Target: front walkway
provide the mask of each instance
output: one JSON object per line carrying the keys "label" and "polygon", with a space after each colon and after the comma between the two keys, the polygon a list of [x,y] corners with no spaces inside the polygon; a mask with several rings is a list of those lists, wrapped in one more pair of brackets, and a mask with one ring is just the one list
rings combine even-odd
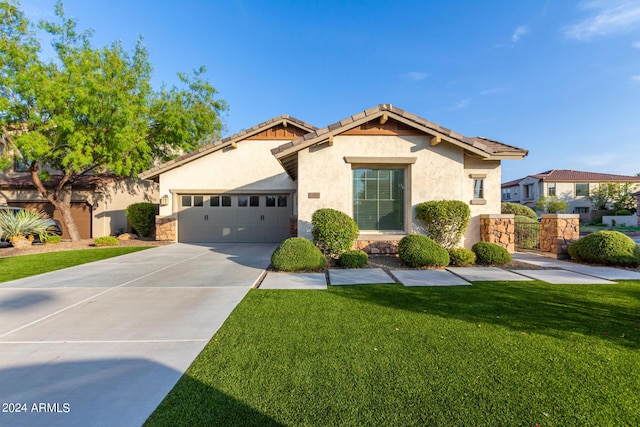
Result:
{"label": "front walkway", "polygon": [[399,283],[405,286],[468,286],[475,281],[525,281],[538,280],[554,284],[613,284],[613,280],[640,280],[640,272],[611,267],[591,266],[547,258],[540,255],[525,253],[515,253],[512,259],[548,269],[508,270],[491,267],[450,267],[443,270],[391,270],[388,275],[383,269],[377,268],[351,269],[329,269],[328,274],[322,273],[287,273],[269,272],[260,285],[259,289],[327,289],[327,285],[338,286],[342,285]]}
{"label": "front walkway", "polygon": [[10,282],[0,283],[0,399],[3,403],[14,404],[9,412],[0,412],[0,426],[140,426],[170,390],[252,286],[257,283],[268,263],[276,244],[236,244],[202,245],[173,244]]}

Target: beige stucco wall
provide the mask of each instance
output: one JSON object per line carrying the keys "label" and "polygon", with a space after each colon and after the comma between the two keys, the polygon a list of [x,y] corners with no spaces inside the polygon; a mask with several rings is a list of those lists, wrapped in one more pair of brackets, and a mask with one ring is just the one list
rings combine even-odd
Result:
{"label": "beige stucco wall", "polygon": [[[421,202],[433,200],[461,200],[469,204],[473,196],[473,179],[469,174],[486,174],[484,186],[486,205],[471,205],[472,219],[464,240],[464,246],[469,247],[480,239],[479,226],[479,215],[485,213],[500,213],[500,161],[485,161],[466,156],[463,149],[445,142],[433,147],[429,146],[429,138],[421,136],[400,137],[392,136],[336,136],[332,147],[327,145],[299,151],[298,177],[298,236],[311,238],[311,216],[318,208],[331,207],[353,216],[353,200],[352,165],[345,162],[344,157],[377,157],[383,159],[394,157],[416,157],[415,163],[406,166],[406,203],[412,208],[406,212],[406,233],[420,232],[421,228],[415,217],[415,205]],[[308,198],[309,193],[320,193],[320,198]]]}
{"label": "beige stucco wall", "polygon": [[207,155],[161,174],[160,179],[159,197],[165,195],[169,196],[169,204],[160,208],[160,216],[169,215],[177,211],[178,194],[182,192],[195,192],[199,190],[204,192],[253,191],[261,191],[274,190],[293,193],[296,187],[295,183],[289,178],[279,163],[271,153],[271,149],[289,141],[286,140],[246,140],[238,143],[235,149],[230,147]]}
{"label": "beige stucco wall", "polygon": [[112,235],[121,230],[126,232],[131,231],[126,216],[126,208],[131,204],[143,202],[158,203],[158,184],[150,181],[126,179],[108,185],[98,190],[90,199],[93,206],[92,234],[94,238],[108,235]]}

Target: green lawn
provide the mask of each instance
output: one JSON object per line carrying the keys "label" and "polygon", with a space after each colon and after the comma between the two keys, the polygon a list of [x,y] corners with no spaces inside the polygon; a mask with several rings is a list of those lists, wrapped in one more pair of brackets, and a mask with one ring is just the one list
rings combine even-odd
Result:
{"label": "green lawn", "polygon": [[597,231],[608,230],[613,230],[622,232],[629,231],[640,231],[640,227],[620,227],[598,226],[585,226],[581,225],[580,227],[580,231],[597,232]]}
{"label": "green lawn", "polygon": [[337,425],[398,426],[640,426],[640,282],[627,281],[616,285],[551,285],[540,282],[476,282],[473,287],[405,288],[400,285],[379,285],[332,287],[327,291],[251,290],[147,422],[148,426],[188,426],[201,425],[242,426],[287,425],[296,426]]}
{"label": "green lawn", "polygon": [[149,248],[151,247],[135,246],[133,247],[125,247],[103,248],[63,251],[29,255],[0,258],[0,283],[60,269],[135,252]]}

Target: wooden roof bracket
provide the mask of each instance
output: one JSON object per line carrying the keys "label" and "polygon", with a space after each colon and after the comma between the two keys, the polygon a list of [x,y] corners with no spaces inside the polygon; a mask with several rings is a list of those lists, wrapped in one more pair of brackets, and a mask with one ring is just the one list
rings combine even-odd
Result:
{"label": "wooden roof bracket", "polygon": [[380,118],[380,125],[381,125],[385,124],[388,120],[388,114],[384,112]]}
{"label": "wooden roof bracket", "polygon": [[442,141],[441,136],[439,135],[435,135],[437,136],[433,136],[430,141],[430,146],[435,146],[441,143]]}

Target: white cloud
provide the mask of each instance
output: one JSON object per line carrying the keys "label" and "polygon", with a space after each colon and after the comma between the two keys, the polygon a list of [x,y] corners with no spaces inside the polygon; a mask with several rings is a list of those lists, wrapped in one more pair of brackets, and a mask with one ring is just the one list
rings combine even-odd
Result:
{"label": "white cloud", "polygon": [[640,75],[635,75],[630,78],[635,81],[640,82]]}
{"label": "white cloud", "polygon": [[632,43],[632,47],[635,48],[640,49],[640,41],[636,41]]}
{"label": "white cloud", "polygon": [[511,37],[511,41],[516,44],[521,38],[521,37],[529,33],[527,26],[519,26],[515,31]]}
{"label": "white cloud", "polygon": [[455,103],[455,108],[460,109],[462,109],[468,107],[470,104],[470,99],[468,98],[464,99],[463,99]]}
{"label": "white cloud", "polygon": [[582,8],[591,11],[591,15],[576,24],[570,26],[565,29],[564,33],[567,38],[578,40],[588,40],[594,37],[623,31],[640,26],[640,2],[633,0],[609,0],[607,1],[597,0],[582,3]]}
{"label": "white cloud", "polygon": [[401,75],[402,78],[412,81],[418,81],[426,79],[429,75],[429,74],[425,72],[421,72],[413,71]]}

